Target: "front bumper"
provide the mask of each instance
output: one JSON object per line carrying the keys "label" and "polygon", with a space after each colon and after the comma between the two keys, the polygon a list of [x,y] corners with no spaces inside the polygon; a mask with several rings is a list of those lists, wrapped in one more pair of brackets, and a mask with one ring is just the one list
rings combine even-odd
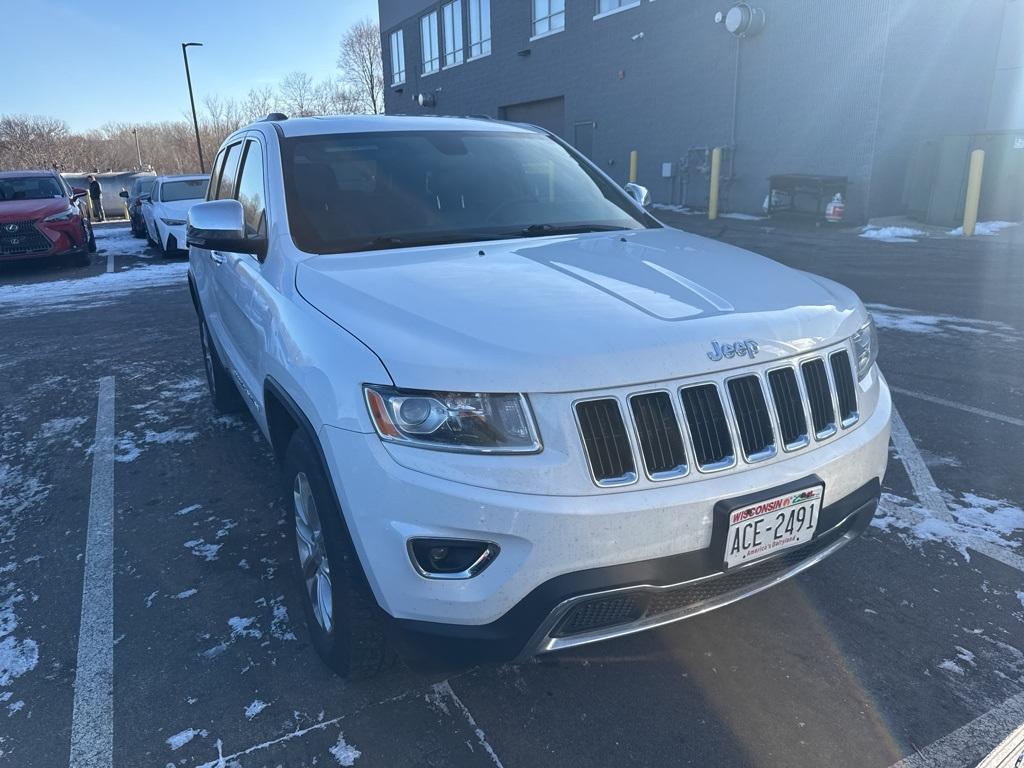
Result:
{"label": "front bumper", "polygon": [[[656,488],[581,497],[511,493],[442,479],[398,465],[375,435],[324,427],[321,442],[336,483],[349,530],[377,602],[405,634],[415,636],[420,644],[449,650],[457,640],[466,641],[485,658],[507,658],[602,639],[607,633],[571,640],[556,638],[559,622],[580,598],[628,588],[645,592],[672,590],[693,581],[717,576],[721,557],[711,552],[713,509],[718,501],[763,491],[816,475],[825,483],[826,503],[820,531],[813,543],[826,544],[766,578],[772,583],[794,574],[805,560],[816,561],[862,530],[873,513],[887,460],[891,401],[883,383],[873,415],[844,437],[771,465]],[[498,543],[502,553],[479,575],[468,580],[440,581],[421,577],[406,555],[406,542],[413,537],[481,539]],[[692,605],[684,600],[680,614],[642,612],[630,632],[692,615]],[[723,590],[705,611],[765,587],[758,578],[756,589]]]}

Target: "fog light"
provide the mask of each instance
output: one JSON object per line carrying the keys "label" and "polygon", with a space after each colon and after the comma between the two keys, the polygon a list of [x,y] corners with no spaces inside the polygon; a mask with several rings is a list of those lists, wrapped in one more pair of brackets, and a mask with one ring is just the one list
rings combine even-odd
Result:
{"label": "fog light", "polygon": [[443,579],[467,579],[479,574],[495,559],[500,550],[497,544],[483,541],[452,539],[434,539],[418,538],[409,540],[408,547],[410,557],[418,573],[426,578]]}

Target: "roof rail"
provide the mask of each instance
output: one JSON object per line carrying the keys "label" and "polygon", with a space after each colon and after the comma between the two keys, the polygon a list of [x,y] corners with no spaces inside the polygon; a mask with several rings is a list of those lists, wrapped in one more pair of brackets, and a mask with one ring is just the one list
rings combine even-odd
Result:
{"label": "roof rail", "polygon": [[280,121],[287,120],[288,116],[283,113],[279,112],[272,112],[268,114],[260,121]]}

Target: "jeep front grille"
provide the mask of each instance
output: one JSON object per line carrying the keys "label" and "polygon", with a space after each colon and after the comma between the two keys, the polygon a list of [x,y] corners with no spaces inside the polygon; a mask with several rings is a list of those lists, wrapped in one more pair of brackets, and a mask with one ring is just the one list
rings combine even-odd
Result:
{"label": "jeep front grille", "polygon": [[612,398],[579,402],[576,406],[577,417],[594,480],[599,485],[608,486],[626,484],[636,481],[635,461],[618,402]]}
{"label": "jeep front grille", "polygon": [[655,392],[624,393],[576,402],[576,416],[594,482],[601,486],[621,486],[638,482],[637,466],[641,464],[649,481],[682,479],[694,465],[700,473],[719,472],[774,459],[781,448],[789,453],[807,448],[813,443],[828,440],[840,430],[850,428],[859,420],[858,393],[847,349],[809,355],[794,362],[734,374],[728,372],[691,386],[683,382]]}

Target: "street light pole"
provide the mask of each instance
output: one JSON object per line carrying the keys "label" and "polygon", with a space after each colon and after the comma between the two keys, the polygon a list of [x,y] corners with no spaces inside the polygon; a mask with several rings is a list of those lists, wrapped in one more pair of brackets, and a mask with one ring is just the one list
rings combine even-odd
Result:
{"label": "street light pole", "polygon": [[132,132],[134,136],[137,149],[138,161],[138,167],[141,171],[142,167],[141,147],[140,146],[137,128],[134,128]]}
{"label": "street light pole", "polygon": [[202,46],[202,43],[190,42],[181,44],[184,61],[194,126],[196,140],[199,160],[200,172],[205,174],[205,169],[203,155],[200,138],[196,110],[194,100],[187,53],[187,48],[194,46]]}

